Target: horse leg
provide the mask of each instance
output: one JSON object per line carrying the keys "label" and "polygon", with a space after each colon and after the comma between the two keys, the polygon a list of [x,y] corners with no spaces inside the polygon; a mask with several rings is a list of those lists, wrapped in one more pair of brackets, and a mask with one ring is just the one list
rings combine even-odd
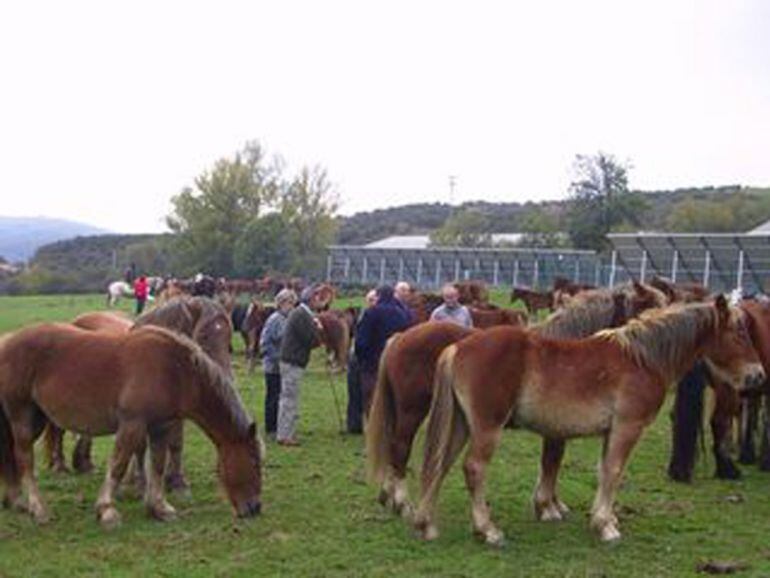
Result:
{"label": "horse leg", "polygon": [[58,473],[67,473],[68,469],[65,461],[63,449],[63,443],[64,431],[50,421],[45,429],[45,441],[48,454],[48,464],[50,469]]}
{"label": "horse leg", "polygon": [[[18,478],[21,483],[21,487],[27,496],[27,509],[37,524],[46,524],[50,518],[48,510],[40,494],[34,474],[34,443],[36,438],[35,423],[35,412],[39,411],[33,404],[22,407],[6,407],[14,441],[14,455],[18,470]],[[18,488],[9,488],[9,500],[18,502]]]}
{"label": "horse leg", "polygon": [[171,492],[177,492],[187,496],[190,492],[190,488],[183,471],[182,462],[182,455],[184,444],[184,423],[182,419],[173,421],[169,426],[167,439],[169,456],[168,471],[165,478],[166,489]]}
{"label": "horse leg", "polygon": [[533,498],[533,503],[536,517],[542,521],[557,521],[562,520],[569,510],[567,506],[559,500],[556,494],[556,487],[558,475],[566,444],[564,439],[543,438],[541,458],[541,468],[538,482]]}
{"label": "horse leg", "polygon": [[120,523],[120,515],[114,504],[114,494],[125,474],[130,460],[136,450],[142,443],[147,434],[146,423],[137,420],[121,422],[116,435],[114,448],[108,466],[105,478],[95,504],[97,519],[105,529],[111,529],[117,527]]}
{"label": "horse leg", "polygon": [[168,450],[169,434],[170,430],[168,426],[160,426],[149,430],[150,464],[148,480],[145,496],[145,504],[148,514],[159,521],[170,521],[176,518],[176,511],[165,499],[163,486]]}
{"label": "horse leg", "polygon": [[716,467],[716,477],[723,479],[740,479],[741,473],[730,456],[730,450],[732,446],[732,419],[735,412],[735,406],[739,401],[731,388],[727,386],[717,392],[717,403],[710,421],[713,441],[713,451]]}
{"label": "horse leg", "polygon": [[499,546],[503,544],[504,535],[491,521],[490,509],[485,497],[484,489],[486,468],[500,440],[502,433],[502,427],[496,428],[494,426],[486,431],[478,431],[482,428],[477,426],[471,437],[471,444],[465,459],[464,470],[466,486],[471,496],[474,531],[482,537],[487,544]]}
{"label": "horse leg", "polygon": [[763,416],[763,422],[761,444],[759,460],[759,469],[763,471],[770,471],[770,396],[767,392],[763,392],[764,409]]}
{"label": "horse leg", "polygon": [[383,493],[389,497],[388,501],[393,511],[405,518],[411,518],[413,511],[413,506],[410,501],[406,481],[406,471],[411,449],[416,432],[425,416],[426,411],[416,415],[412,414],[402,416],[398,419],[395,429],[393,438],[390,442],[390,471],[383,485]]}
{"label": "horse leg", "polygon": [[89,435],[83,434],[79,436],[72,454],[72,464],[75,471],[79,473],[89,473],[94,470],[94,465],[91,459],[92,438]]}
{"label": "horse leg", "polygon": [[147,450],[147,438],[141,440],[134,452],[127,475],[125,476],[131,483],[137,496],[144,496],[147,488],[147,480],[145,462],[145,458]]}
{"label": "horse leg", "polygon": [[748,395],[742,399],[741,405],[740,432],[741,442],[739,458],[739,462],[746,465],[754,464],[756,461],[756,452],[754,436],[758,424],[759,402],[759,398],[755,395]]}
{"label": "horse leg", "polygon": [[599,485],[592,509],[591,522],[591,527],[598,532],[601,541],[611,541],[618,540],[621,536],[618,527],[618,521],[613,510],[615,495],[623,473],[625,465],[644,428],[644,423],[637,422],[628,424],[616,424],[605,437],[603,449],[603,457],[599,470]]}

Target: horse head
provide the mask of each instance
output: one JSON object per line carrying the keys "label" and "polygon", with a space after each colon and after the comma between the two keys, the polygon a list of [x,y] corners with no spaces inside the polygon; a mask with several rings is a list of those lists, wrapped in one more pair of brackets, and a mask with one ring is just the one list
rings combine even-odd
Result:
{"label": "horse head", "polygon": [[737,390],[750,389],[759,387],[764,383],[766,375],[751,337],[749,327],[751,320],[747,314],[739,308],[729,306],[724,296],[720,294],[715,300],[713,305],[716,310],[717,321],[713,339],[708,340],[703,353],[708,367],[712,375],[728,383]]}
{"label": "horse head", "polygon": [[221,443],[219,447],[219,458],[218,469],[225,490],[236,515],[242,518],[258,515],[261,511],[261,469],[263,454],[263,447],[257,435],[256,424],[251,422],[245,435],[238,439]]}

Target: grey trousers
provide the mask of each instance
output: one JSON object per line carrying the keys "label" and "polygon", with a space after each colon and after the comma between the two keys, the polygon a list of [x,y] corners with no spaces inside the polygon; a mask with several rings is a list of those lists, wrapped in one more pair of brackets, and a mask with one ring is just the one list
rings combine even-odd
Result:
{"label": "grey trousers", "polygon": [[296,424],[299,416],[298,411],[300,388],[300,383],[305,371],[303,368],[282,362],[280,362],[281,388],[279,403],[277,428],[276,437],[278,441],[294,439],[296,432]]}

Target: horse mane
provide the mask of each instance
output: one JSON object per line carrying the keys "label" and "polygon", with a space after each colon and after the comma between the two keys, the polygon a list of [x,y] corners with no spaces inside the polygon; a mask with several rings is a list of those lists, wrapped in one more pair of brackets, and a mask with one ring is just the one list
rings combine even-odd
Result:
{"label": "horse mane", "polygon": [[213,318],[222,316],[232,327],[232,321],[222,305],[208,298],[207,297],[175,297],[164,304],[144,314],[137,319],[134,325],[135,328],[151,325],[163,327],[176,330],[188,336],[192,336],[197,327],[201,327],[210,322]]}
{"label": "horse mane", "polygon": [[542,337],[553,339],[565,339],[586,337],[611,325],[615,311],[615,295],[625,291],[624,286],[613,289],[600,289],[587,291],[580,293],[563,308],[558,310],[550,315],[541,323],[535,326],[534,330]]}
{"label": "horse mane", "polygon": [[681,365],[696,347],[696,342],[706,331],[714,331],[718,324],[717,313],[712,303],[692,303],[690,304],[676,304],[663,309],[654,309],[646,311],[638,318],[630,321],[620,328],[603,330],[595,334],[599,338],[614,342],[639,365],[648,369],[656,369],[667,374]]}
{"label": "horse mane", "polygon": [[240,435],[245,435],[252,422],[252,420],[245,410],[242,400],[235,386],[234,380],[216,363],[211,359],[197,343],[187,336],[157,325],[147,325],[142,331],[158,333],[173,341],[178,348],[185,350],[187,358],[197,372],[203,375],[205,379],[199,380],[200,386],[220,400],[228,412],[229,419]]}

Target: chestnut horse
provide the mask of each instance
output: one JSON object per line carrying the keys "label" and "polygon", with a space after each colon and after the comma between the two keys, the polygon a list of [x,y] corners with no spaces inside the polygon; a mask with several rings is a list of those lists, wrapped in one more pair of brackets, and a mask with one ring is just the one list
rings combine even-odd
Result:
{"label": "chestnut horse", "polygon": [[[381,485],[380,502],[406,517],[412,513],[406,488],[406,468],[415,434],[428,413],[432,395],[436,360],[446,347],[472,334],[473,330],[461,328],[454,324],[433,322],[419,325],[391,338],[381,356],[376,387],[366,432],[368,467],[370,479]],[[567,307],[551,315],[545,322],[533,329],[542,336],[557,339],[585,337],[601,329],[619,326],[646,309],[666,305],[665,296],[655,289],[639,284],[621,285],[612,290],[597,290],[583,293]],[[550,440],[547,445],[559,448],[560,440]]]}
{"label": "chestnut horse", "polygon": [[[756,461],[753,436],[757,423],[757,403],[763,395],[767,404],[767,383],[762,391],[751,392],[739,397],[728,385],[717,379],[709,379],[714,391],[714,401],[712,413],[709,417],[712,435],[712,451],[715,459],[716,477],[724,479],[739,479],[740,472],[731,455],[733,422],[740,418],[741,445],[740,462],[747,464]],[[674,420],[672,454],[668,469],[669,476],[676,481],[691,482],[696,456],[697,440],[702,431],[704,383],[680,383],[673,412]],[[770,375],[770,308],[767,304],[745,299],[739,304],[746,316],[748,332],[766,372]],[[760,469],[770,469],[770,457],[767,449],[770,445],[766,440],[770,438],[766,421],[761,445],[764,454],[760,460]]]}
{"label": "chestnut horse", "polygon": [[40,495],[35,478],[33,444],[47,418],[62,428],[92,435],[116,434],[114,450],[95,506],[98,519],[105,528],[115,527],[121,519],[112,497],[135,450],[149,437],[152,466],[145,494],[145,502],[149,515],[162,521],[175,518],[175,510],[165,499],[162,484],[168,440],[168,425],[171,421],[189,418],[202,428],[215,445],[219,456],[219,475],[237,516],[251,516],[260,512],[261,472],[261,453],[254,422],[248,416],[230,378],[192,340],[159,327],[147,326],[120,335],[84,330],[65,324],[48,323],[25,328],[4,338],[0,346],[0,401],[2,405],[0,433],[0,461],[4,467],[9,502],[18,504],[22,487],[28,495],[28,509],[38,523],[49,520],[49,513]]}
{"label": "chestnut horse", "polygon": [[343,310],[334,310],[330,309],[319,313],[318,318],[322,327],[319,343],[325,347],[329,366],[340,372],[347,370],[351,340],[354,330],[356,318],[355,312],[350,308]]}
{"label": "chestnut horse", "polygon": [[[136,320],[134,327],[153,325],[170,329],[193,339],[202,349],[231,379],[232,373],[230,352],[232,331],[228,315],[224,308],[214,300],[204,297],[184,297],[174,299],[144,314]],[[188,491],[189,487],[182,470],[183,432],[183,422],[179,421],[171,425],[169,435],[169,464],[166,480],[167,487],[174,491]],[[95,312],[81,315],[72,323],[84,329],[107,331],[120,333],[128,330],[122,318],[105,312]],[[51,462],[55,469],[65,469],[62,448],[62,431],[53,424],[49,424],[46,438],[51,458]],[[81,435],[73,452],[73,467],[80,472],[91,471],[91,437],[86,435]],[[144,447],[137,452],[137,474],[139,485],[143,484],[144,466]]]}
{"label": "chestnut horse", "polygon": [[484,329],[495,326],[503,325],[526,326],[528,321],[528,316],[526,312],[522,310],[506,309],[481,309],[474,306],[469,306],[469,311],[475,328]]}
{"label": "chestnut horse", "polygon": [[[439,359],[425,445],[421,499],[415,523],[423,538],[432,539],[439,535],[433,521],[434,503],[443,479],[468,439],[471,443],[464,462],[466,485],[471,496],[473,527],[489,544],[501,544],[504,535],[490,520],[490,510],[484,495],[485,471],[508,420],[543,435],[545,439],[564,441],[574,437],[603,436],[604,444],[599,472],[599,486],[592,510],[591,524],[604,542],[621,538],[613,504],[627,459],[645,428],[653,421],[665,399],[667,385],[682,376],[702,354],[713,371],[738,389],[755,387],[766,377],[745,327],[743,313],[719,296],[714,303],[680,305],[649,311],[624,326],[580,340],[558,341],[540,337],[534,331],[505,327],[491,329],[449,346]],[[544,447],[540,477],[534,495],[535,512],[541,520],[560,520],[567,510],[554,491],[562,454]]]}

